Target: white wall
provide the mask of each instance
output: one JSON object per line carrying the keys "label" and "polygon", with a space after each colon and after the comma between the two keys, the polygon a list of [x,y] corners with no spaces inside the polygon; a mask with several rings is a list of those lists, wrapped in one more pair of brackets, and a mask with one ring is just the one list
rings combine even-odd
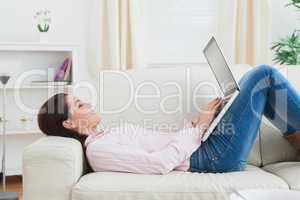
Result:
{"label": "white wall", "polygon": [[292,33],[296,28],[300,29],[300,10],[297,11],[295,7],[285,7],[285,5],[291,0],[270,0],[271,4],[271,18],[272,16],[271,25],[271,39],[272,41],[277,40],[282,37],[284,37]]}
{"label": "white wall", "polygon": [[176,63],[189,64],[201,63],[206,62],[202,52],[203,49],[211,35],[215,34],[217,31],[217,24],[218,0],[162,0],[140,0],[141,13],[144,24],[145,52],[145,61],[147,65],[176,64]]}

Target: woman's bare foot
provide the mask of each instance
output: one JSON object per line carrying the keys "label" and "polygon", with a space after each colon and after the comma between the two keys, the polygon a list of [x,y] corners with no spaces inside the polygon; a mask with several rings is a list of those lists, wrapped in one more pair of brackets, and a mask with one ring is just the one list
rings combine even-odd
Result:
{"label": "woman's bare foot", "polygon": [[297,133],[287,136],[286,138],[289,142],[297,151],[299,156],[300,156],[300,132],[297,132]]}

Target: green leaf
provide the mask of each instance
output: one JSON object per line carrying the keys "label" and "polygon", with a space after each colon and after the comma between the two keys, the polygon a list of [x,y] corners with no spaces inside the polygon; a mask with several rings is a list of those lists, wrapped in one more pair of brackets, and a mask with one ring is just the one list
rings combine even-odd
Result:
{"label": "green leaf", "polygon": [[300,9],[300,0],[290,0],[290,3],[289,3],[285,5],[286,7],[291,6],[293,6],[299,9]]}
{"label": "green leaf", "polygon": [[[274,51],[274,56],[273,61],[276,63],[291,65],[295,65],[299,64],[300,60],[300,36],[299,31],[294,31],[291,35],[286,37],[287,38],[281,38],[278,42],[274,42],[272,47],[271,48],[272,51]],[[300,3],[300,0],[296,0],[299,1]]]}
{"label": "green leaf", "polygon": [[42,27],[39,23],[37,26],[37,27],[39,31],[40,32],[44,32]]}

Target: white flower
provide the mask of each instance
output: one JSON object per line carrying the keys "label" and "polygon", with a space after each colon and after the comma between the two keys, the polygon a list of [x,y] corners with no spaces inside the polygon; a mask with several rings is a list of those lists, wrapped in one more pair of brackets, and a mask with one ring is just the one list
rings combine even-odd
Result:
{"label": "white flower", "polygon": [[37,25],[40,25],[41,27],[45,27],[50,25],[51,21],[50,12],[48,9],[42,9],[38,11],[37,11],[34,16],[34,18],[37,22]]}

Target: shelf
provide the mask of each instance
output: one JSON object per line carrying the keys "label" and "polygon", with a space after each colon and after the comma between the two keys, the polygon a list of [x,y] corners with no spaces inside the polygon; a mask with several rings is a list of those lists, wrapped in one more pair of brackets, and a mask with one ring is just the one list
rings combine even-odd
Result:
{"label": "shelf", "polygon": [[33,46],[79,46],[79,44],[73,43],[61,43],[49,42],[45,43],[35,42],[0,42],[1,47],[2,45],[6,45],[9,46],[7,45],[23,46],[30,46],[28,45]]}
{"label": "shelf", "polygon": [[0,51],[71,51],[75,48],[79,46],[80,45],[74,44],[70,44],[52,43],[0,43]]}
{"label": "shelf", "polygon": [[[0,42],[0,64],[1,72],[12,76],[7,85],[7,100],[6,109],[7,113],[6,134],[9,145],[7,145],[7,153],[11,160],[7,165],[7,174],[15,175],[22,173],[22,154],[24,147],[45,136],[38,127],[37,118],[38,108],[51,96],[58,93],[72,93],[75,83],[79,83],[81,79],[81,71],[79,65],[80,60],[79,55],[80,45],[72,43],[56,43],[50,42],[48,43]],[[55,84],[50,83],[40,84],[32,83],[32,81],[43,80],[54,80],[55,74],[61,66],[66,58],[72,59],[72,66],[69,78],[70,83],[64,84]],[[0,145],[3,138],[2,131],[2,127],[3,123],[0,122]],[[1,83],[0,85],[0,101],[3,93]],[[1,156],[1,148],[0,153]]]}
{"label": "shelf", "polygon": [[[63,85],[59,86],[55,85],[57,86],[49,85],[45,85],[37,86],[27,85],[25,86],[19,87],[13,88],[15,87],[6,87],[6,90],[13,90],[28,89],[64,89],[64,88],[68,89],[72,89],[73,86],[71,85]],[[1,90],[4,88],[0,87],[0,91]]]}

